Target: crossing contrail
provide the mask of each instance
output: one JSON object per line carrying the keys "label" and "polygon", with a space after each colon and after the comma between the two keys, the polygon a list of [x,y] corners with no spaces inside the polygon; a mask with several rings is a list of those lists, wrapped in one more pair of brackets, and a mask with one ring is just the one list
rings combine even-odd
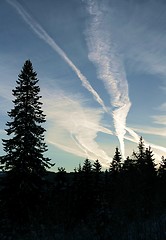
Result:
{"label": "crossing contrail", "polygon": [[111,104],[114,109],[112,113],[116,134],[119,140],[122,155],[123,159],[125,156],[124,137],[126,132],[125,126],[126,128],[126,120],[131,104],[128,94],[128,84],[123,66],[121,62],[113,44],[110,29],[108,29],[108,23],[104,12],[98,7],[97,1],[89,0],[87,4],[88,11],[91,17],[90,20],[90,24],[86,31],[86,37],[87,43],[89,50],[89,59],[96,65],[98,72],[98,76],[103,82],[107,91],[110,95],[111,99]]}
{"label": "crossing contrail", "polygon": [[101,105],[105,112],[109,112],[108,111],[103,101],[99,95],[91,85],[87,79],[82,73],[69,58],[66,54],[57,44],[53,39],[43,28],[22,6],[21,4],[14,0],[6,0],[9,4],[13,6],[24,20],[31,28],[38,37],[42,39],[46,43],[57,53],[58,53],[63,60],[67,63],[76,74],[81,81],[83,86],[91,93],[96,101]]}
{"label": "crossing contrail", "polygon": [[[91,18],[91,23],[89,29],[86,31],[87,41],[89,49],[89,59],[94,62],[98,69],[98,76],[103,82],[111,98],[111,104],[113,108],[112,114],[114,122],[115,132],[119,140],[122,154],[122,157],[125,158],[125,150],[124,143],[125,135],[126,131],[132,136],[131,141],[135,142],[139,142],[139,136],[131,129],[126,126],[126,120],[131,104],[128,94],[128,85],[123,66],[115,49],[112,40],[110,32],[105,21],[105,16],[103,12],[99,9],[97,5],[97,1],[89,0],[88,8]],[[91,85],[87,79],[82,73],[75,65],[61,48],[57,44],[54,40],[38,22],[28,13],[18,1],[14,0],[6,0],[10,5],[14,7],[22,18],[29,26],[37,36],[41,39],[48,45],[66,62],[81,81],[83,86],[92,94],[94,98],[100,105],[106,113],[110,113],[99,95]],[[89,150],[78,138],[78,136],[74,136],[76,141],[79,146],[83,148],[85,152]],[[101,132],[109,134],[112,134],[110,130],[105,128],[100,127]],[[155,148],[166,152],[166,148],[165,148],[151,144],[150,145]],[[104,156],[104,152],[100,151],[101,156],[105,157],[102,159],[108,159],[108,156]],[[66,151],[70,151],[69,150],[66,146]],[[97,150],[97,146],[92,146],[96,147]]]}

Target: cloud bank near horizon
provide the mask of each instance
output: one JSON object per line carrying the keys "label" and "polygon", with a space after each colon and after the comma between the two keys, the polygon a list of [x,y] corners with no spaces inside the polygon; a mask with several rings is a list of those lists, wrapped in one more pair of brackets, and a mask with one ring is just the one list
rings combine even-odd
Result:
{"label": "cloud bank near horizon", "polygon": [[[44,106],[49,126],[47,133],[47,141],[52,144],[64,150],[79,156],[92,159],[94,160],[99,158],[102,164],[106,166],[109,164],[112,159],[99,145],[96,139],[99,133],[114,135],[111,130],[103,126],[102,120],[103,114],[103,110],[95,108],[87,107],[85,102],[82,98],[78,97],[73,97],[66,93],[68,92],[59,91],[55,91],[50,94],[50,90],[44,93],[47,96],[44,100]],[[55,98],[56,95],[56,101],[54,100]]]}

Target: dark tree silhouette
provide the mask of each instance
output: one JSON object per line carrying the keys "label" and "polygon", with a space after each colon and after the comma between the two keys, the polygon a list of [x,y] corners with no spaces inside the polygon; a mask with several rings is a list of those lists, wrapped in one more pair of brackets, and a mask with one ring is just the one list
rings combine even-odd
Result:
{"label": "dark tree silhouette", "polygon": [[[83,166],[75,169],[75,172],[67,173],[64,167],[58,168],[58,173],[48,172],[45,178],[47,182],[42,189],[42,194],[38,195],[37,202],[34,209],[24,204],[21,209],[21,203],[24,199],[19,196],[17,191],[14,190],[14,194],[17,205],[10,205],[7,208],[0,193],[0,224],[1,228],[0,235],[0,239],[31,239],[35,237],[37,239],[45,239],[46,236],[51,239],[61,239],[67,237],[70,239],[103,239],[121,240],[133,239],[137,240],[142,239],[160,240],[165,238],[165,217],[166,210],[165,177],[166,161],[163,156],[158,171],[155,167],[153,153],[150,147],[145,149],[143,141],[141,137],[137,151],[123,162],[118,147],[116,149],[111,167],[109,171],[101,172],[101,163],[97,160],[92,164],[89,158],[85,160]],[[17,221],[20,211],[29,216],[28,220],[22,221],[22,215],[19,224]],[[5,176],[3,173],[0,177],[0,191],[3,186],[1,182]],[[15,217],[13,222],[9,214],[14,211]],[[9,189],[7,197],[11,198],[11,194],[12,188]],[[13,177],[13,186],[10,181],[12,187],[17,183]],[[6,214],[6,209],[8,209],[8,214]],[[17,206],[16,211],[13,207]],[[6,172],[12,172],[11,169]],[[27,235],[25,233],[28,228]]]}
{"label": "dark tree silhouette", "polygon": [[80,173],[82,172],[82,167],[80,163],[79,164],[78,168],[75,168],[74,171]]}
{"label": "dark tree silhouette", "polygon": [[140,137],[140,140],[138,146],[138,152],[135,152],[134,150],[133,154],[134,158],[136,158],[138,164],[140,167],[143,163],[144,166],[145,154],[145,147],[144,142],[142,137]]}
{"label": "dark tree silhouette", "polygon": [[151,149],[151,147],[145,148],[144,142],[142,137],[141,136],[140,141],[138,147],[138,152],[134,152],[133,155],[135,158],[137,167],[140,172],[141,175],[144,175],[144,177],[147,177],[147,175],[153,177],[156,175],[156,170],[155,168],[156,164],[154,163],[153,152]]}
{"label": "dark tree silhouette", "polygon": [[66,171],[64,167],[58,167],[58,169],[57,178],[59,187],[63,187],[63,186],[65,182],[66,175]]}
{"label": "dark tree silhouette", "polygon": [[145,148],[144,142],[142,137],[141,136],[140,141],[138,147],[138,152],[134,152],[133,155],[135,158],[137,170],[137,182],[136,184],[138,189],[137,190],[137,199],[139,199],[139,208],[142,210],[138,212],[144,215],[145,216],[150,215],[148,214],[153,213],[153,204],[155,200],[156,184],[155,186],[156,180],[156,170],[153,156],[153,152],[149,146],[149,148]]}
{"label": "dark tree silhouette", "polygon": [[158,176],[161,178],[166,178],[166,158],[165,160],[164,156],[162,156],[158,171]]}
{"label": "dark tree silhouette", "polygon": [[156,176],[156,167],[155,169],[156,165],[154,161],[156,160],[153,158],[153,150],[152,152],[150,145],[149,148],[146,148],[145,153],[145,163],[144,161],[145,167],[145,171],[146,175],[150,175],[148,176],[152,178]]}
{"label": "dark tree silhouette", "polygon": [[98,173],[100,173],[102,168],[102,166],[99,161],[100,160],[96,160],[93,165],[93,172]]}
{"label": "dark tree silhouette", "polygon": [[50,158],[44,157],[43,153],[47,151],[47,147],[44,141],[44,135],[45,129],[40,125],[45,122],[45,116],[41,108],[42,103],[40,101],[41,96],[39,96],[40,89],[37,85],[38,81],[37,74],[33,69],[31,61],[27,60],[22,68],[21,72],[18,76],[17,84],[16,88],[12,91],[15,98],[13,102],[14,103],[14,107],[8,114],[11,119],[11,121],[6,124],[8,128],[6,129],[7,135],[11,138],[7,139],[3,139],[4,150],[6,154],[0,158],[1,169],[4,170],[11,179],[15,184],[18,183],[20,189],[26,188],[25,190],[26,192],[30,188],[36,187],[35,184],[40,181],[47,168],[49,168],[54,165],[50,163]]}
{"label": "dark tree silhouette", "polygon": [[89,174],[92,170],[92,164],[90,160],[88,159],[87,158],[84,162],[82,169],[83,172],[87,174]]}
{"label": "dark tree silhouette", "polygon": [[136,161],[135,161],[128,156],[124,161],[122,168],[123,171],[127,173],[131,173],[129,172],[133,173],[136,167],[135,164],[136,166]]}
{"label": "dark tree silhouette", "polygon": [[165,209],[166,203],[166,186],[165,188],[166,184],[166,159],[164,157],[163,155],[159,166],[158,173],[158,185],[157,189],[159,189],[158,194],[159,192],[159,196],[160,202],[157,204],[161,206],[161,209]]}
{"label": "dark tree silhouette", "polygon": [[99,161],[100,160],[96,160],[93,164],[92,166],[92,170],[94,177],[94,189],[96,192],[96,194],[99,194],[100,190],[99,184],[100,186],[101,184],[100,185],[101,177],[102,174],[101,171],[102,170],[102,166]]}
{"label": "dark tree silhouette", "polygon": [[122,161],[121,163],[122,159],[121,155],[117,146],[116,149],[116,150],[112,161],[110,165],[109,171],[112,172],[120,172],[122,165]]}

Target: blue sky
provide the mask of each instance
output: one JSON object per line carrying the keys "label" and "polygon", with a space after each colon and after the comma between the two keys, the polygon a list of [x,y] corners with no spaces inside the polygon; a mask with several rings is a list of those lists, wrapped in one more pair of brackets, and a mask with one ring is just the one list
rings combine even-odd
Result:
{"label": "blue sky", "polygon": [[[26,59],[30,59],[38,75],[42,98],[44,112],[48,118],[45,127],[47,131],[45,136],[48,147],[47,155],[56,163],[53,171],[62,166],[71,171],[87,157],[92,160],[99,159],[103,166],[108,166],[114,154],[117,145],[120,149],[123,158],[131,154],[133,150],[136,150],[139,137],[143,136],[146,145],[151,146],[155,154],[156,162],[160,161],[160,157],[166,154],[166,30],[166,2],[162,0],[80,0],[42,0],[5,0],[0,2],[0,56],[0,85],[0,98],[1,102],[0,113],[0,128],[1,138],[5,138],[6,134],[4,131],[6,123],[9,119],[6,113],[13,107],[11,90],[16,86],[16,79]],[[2,144],[0,145],[0,153],[4,154]]]}

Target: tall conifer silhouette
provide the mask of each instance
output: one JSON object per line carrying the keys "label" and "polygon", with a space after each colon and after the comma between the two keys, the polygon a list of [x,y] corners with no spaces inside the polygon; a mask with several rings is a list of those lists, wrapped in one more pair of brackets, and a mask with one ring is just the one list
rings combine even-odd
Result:
{"label": "tall conifer silhouette", "polygon": [[21,72],[18,76],[17,84],[16,88],[12,91],[15,98],[13,102],[14,103],[14,107],[8,114],[12,121],[8,121],[6,125],[8,127],[6,130],[9,139],[3,139],[4,150],[7,155],[0,157],[1,169],[5,171],[10,175],[17,177],[21,181],[25,181],[25,179],[40,178],[42,177],[46,170],[46,168],[50,168],[53,164],[50,163],[50,159],[43,155],[46,150],[47,152],[47,147],[44,141],[44,135],[45,129],[40,125],[45,122],[45,116],[41,108],[42,103],[40,101],[41,96],[39,96],[40,89],[37,85],[38,81],[37,74],[33,69],[31,61],[27,60],[22,68]]}

